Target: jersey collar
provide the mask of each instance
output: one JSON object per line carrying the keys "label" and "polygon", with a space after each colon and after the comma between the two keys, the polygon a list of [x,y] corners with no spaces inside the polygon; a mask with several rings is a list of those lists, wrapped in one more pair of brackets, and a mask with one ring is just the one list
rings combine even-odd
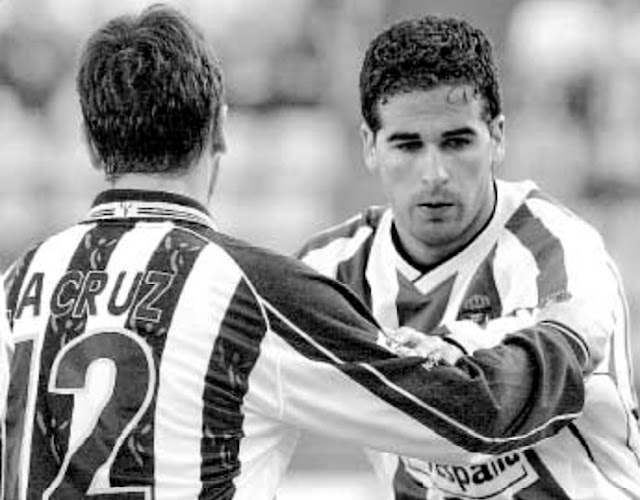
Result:
{"label": "jersey collar", "polygon": [[507,222],[530,194],[538,189],[535,183],[530,181],[512,182],[495,179],[496,193],[496,204],[493,214],[483,229],[463,248],[427,272],[416,268],[398,251],[392,240],[391,231],[392,223],[389,224],[384,236],[390,241],[388,245],[394,254],[397,269],[401,273],[419,289],[423,291],[432,289],[437,284],[448,278],[454,272],[478,265],[478,258],[484,258],[491,247],[495,245]]}
{"label": "jersey collar", "polygon": [[175,193],[163,191],[134,190],[130,189],[112,189],[101,192],[95,199],[87,217],[86,221],[126,219],[163,220],[180,220],[205,225],[216,229],[216,225],[208,211],[204,206],[194,199]]}

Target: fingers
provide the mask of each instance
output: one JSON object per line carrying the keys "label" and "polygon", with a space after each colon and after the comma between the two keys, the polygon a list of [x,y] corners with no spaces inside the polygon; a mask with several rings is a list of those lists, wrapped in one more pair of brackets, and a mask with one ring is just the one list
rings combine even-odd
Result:
{"label": "fingers", "polygon": [[431,365],[445,362],[453,365],[464,354],[460,348],[443,340],[440,336],[426,335],[410,327],[405,326],[395,330],[385,330],[385,344],[396,354],[402,356],[416,356],[423,357],[428,359],[427,364]]}

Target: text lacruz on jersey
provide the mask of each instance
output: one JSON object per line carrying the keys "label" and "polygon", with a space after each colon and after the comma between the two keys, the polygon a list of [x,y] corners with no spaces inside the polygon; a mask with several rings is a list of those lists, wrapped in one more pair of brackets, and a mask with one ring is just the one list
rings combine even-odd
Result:
{"label": "text lacruz on jersey", "polygon": [[[51,315],[56,316],[69,315],[79,318],[87,315],[98,315],[97,298],[106,295],[106,306],[109,314],[117,316],[127,313],[135,320],[157,323],[161,320],[163,311],[155,305],[170,288],[174,278],[174,274],[153,270],[134,272],[122,271],[118,273],[110,273],[96,270],[88,271],[70,270],[64,274],[54,287],[49,306]],[[15,311],[9,311],[10,319],[17,319],[27,312],[37,317],[42,313],[43,287],[47,276],[41,272],[36,272],[31,275],[18,300]]]}

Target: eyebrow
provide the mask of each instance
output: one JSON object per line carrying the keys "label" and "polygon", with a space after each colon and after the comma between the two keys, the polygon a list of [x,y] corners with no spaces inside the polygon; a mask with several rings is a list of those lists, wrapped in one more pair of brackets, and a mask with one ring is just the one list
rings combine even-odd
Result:
{"label": "eyebrow", "polygon": [[[407,132],[397,132],[390,135],[387,139],[388,142],[411,141],[422,140],[421,136],[417,133]],[[448,138],[468,135],[469,136],[474,136],[478,134],[473,128],[464,126],[466,127],[457,128],[457,129],[448,130],[442,133],[442,138]]]}
{"label": "eyebrow", "polygon": [[398,132],[390,135],[387,139],[388,142],[401,141],[406,141],[419,140],[421,139],[420,135],[416,133],[404,132]]}
{"label": "eyebrow", "polygon": [[448,138],[454,136],[467,135],[471,135],[475,136],[477,134],[475,130],[473,128],[469,127],[461,127],[461,128],[445,131],[442,135],[443,138]]}

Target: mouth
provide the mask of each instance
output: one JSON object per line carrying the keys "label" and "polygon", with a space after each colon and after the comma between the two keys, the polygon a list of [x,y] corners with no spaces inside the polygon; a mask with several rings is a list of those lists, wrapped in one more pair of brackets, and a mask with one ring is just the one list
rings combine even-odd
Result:
{"label": "mouth", "polygon": [[430,202],[426,202],[418,204],[419,207],[424,208],[430,210],[442,210],[450,208],[454,206],[454,203],[450,202],[442,201],[434,201]]}
{"label": "mouth", "polygon": [[419,211],[425,219],[434,222],[443,222],[450,219],[455,208],[455,203],[446,201],[430,201],[417,204],[417,207]]}

